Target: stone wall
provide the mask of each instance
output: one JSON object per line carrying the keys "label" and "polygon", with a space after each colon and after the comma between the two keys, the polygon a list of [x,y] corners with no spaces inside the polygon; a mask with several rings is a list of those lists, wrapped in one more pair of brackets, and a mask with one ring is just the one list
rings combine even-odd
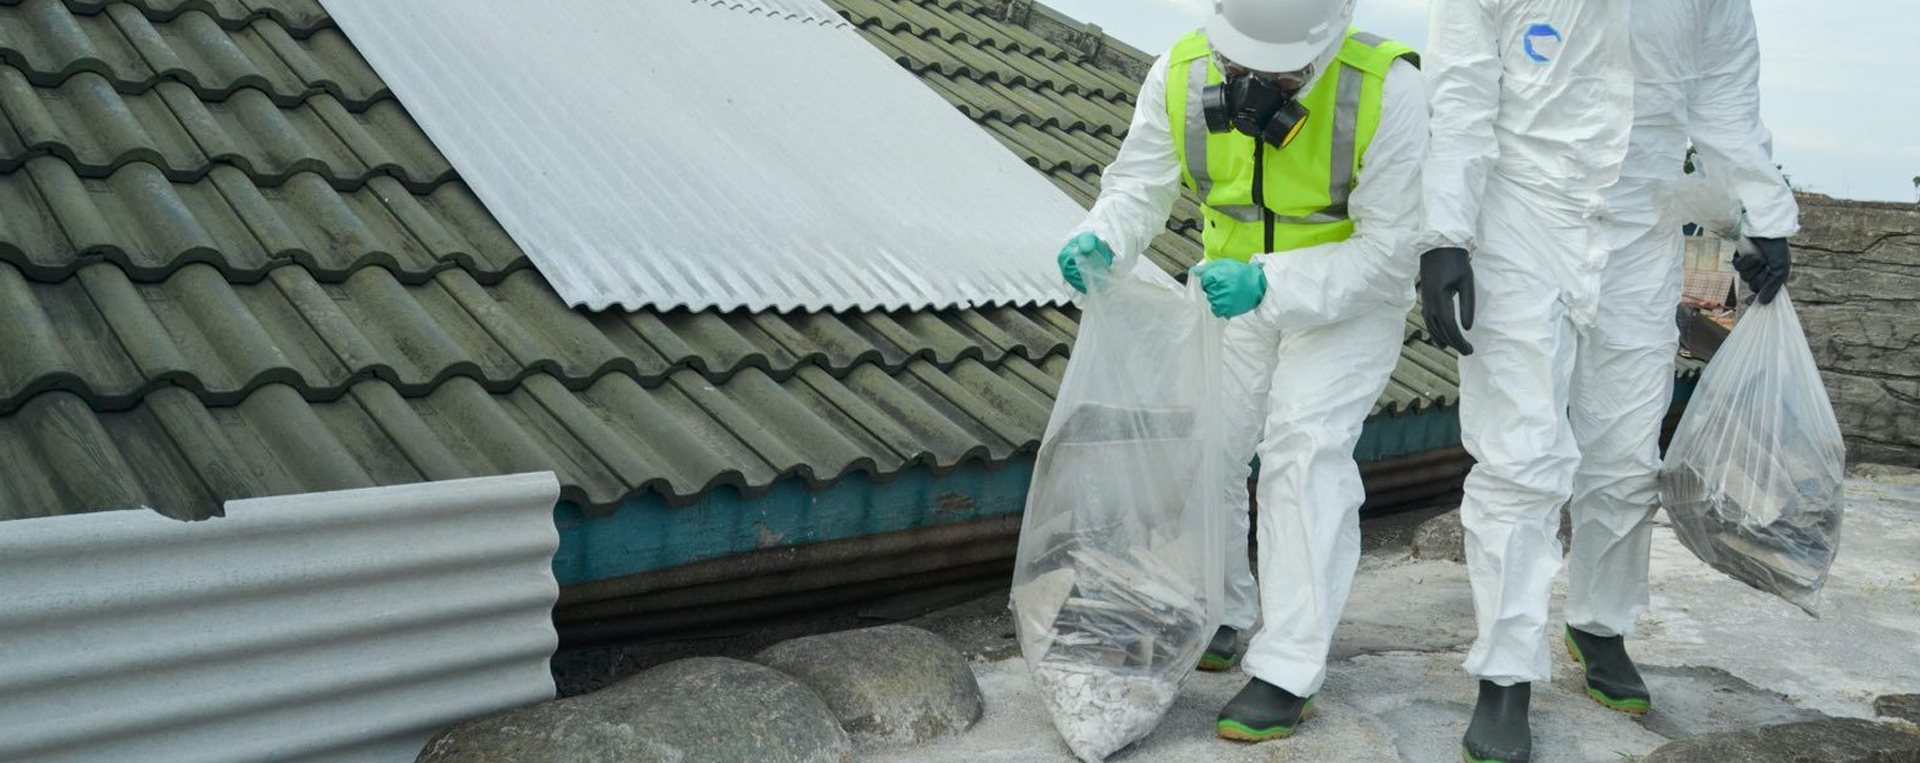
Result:
{"label": "stone wall", "polygon": [[1789,287],[1847,440],[1849,463],[1887,463],[1920,467],[1920,210],[1913,205],[1802,198],[1802,232],[1795,240],[1796,270]]}

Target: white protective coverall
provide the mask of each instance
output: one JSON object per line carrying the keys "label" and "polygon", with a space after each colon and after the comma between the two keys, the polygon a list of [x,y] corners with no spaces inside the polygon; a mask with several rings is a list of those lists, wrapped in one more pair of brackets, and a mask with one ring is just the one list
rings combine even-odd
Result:
{"label": "white protective coverall", "polygon": [[[1231,320],[1224,335],[1229,444],[1228,504],[1237,508],[1228,524],[1225,624],[1245,631],[1264,610],[1265,628],[1255,635],[1241,664],[1246,673],[1303,697],[1315,693],[1324,679],[1325,660],[1360,554],[1358,512],[1365,495],[1353,454],[1363,423],[1386,386],[1399,357],[1418,261],[1410,246],[1419,226],[1420,167],[1426,148],[1427,112],[1420,72],[1405,60],[1394,63],[1383,83],[1382,114],[1348,203],[1356,232],[1345,241],[1254,257],[1265,273],[1269,290],[1256,310]],[[1155,236],[1164,231],[1173,204],[1181,196],[1181,173],[1166,107],[1167,59],[1163,55],[1143,81],[1130,130],[1115,161],[1105,169],[1099,198],[1083,224],[1069,236],[1091,230],[1114,251],[1116,273],[1132,269]],[[1260,463],[1260,585],[1257,589],[1248,561],[1248,479],[1256,444]],[[1325,72],[1336,50],[1327,51],[1315,71]]]}
{"label": "white protective coverall", "polygon": [[1556,534],[1560,508],[1571,500],[1573,528],[1566,616],[1570,626],[1601,636],[1628,636],[1646,603],[1651,518],[1657,497],[1658,434],[1672,396],[1682,249],[1679,215],[1667,211],[1690,138],[1719,185],[1746,207],[1745,234],[1784,238],[1797,232],[1797,206],[1774,163],[1758,110],[1758,51],[1749,0],[1433,0],[1426,74],[1431,97],[1433,140],[1425,173],[1425,227],[1418,249],[1457,245],[1472,252],[1478,314],[1466,335],[1476,353],[1461,359],[1463,441],[1477,462],[1466,483],[1462,512],[1479,635],[1464,664],[1468,673],[1501,684],[1549,680],[1550,590],[1563,558]]}

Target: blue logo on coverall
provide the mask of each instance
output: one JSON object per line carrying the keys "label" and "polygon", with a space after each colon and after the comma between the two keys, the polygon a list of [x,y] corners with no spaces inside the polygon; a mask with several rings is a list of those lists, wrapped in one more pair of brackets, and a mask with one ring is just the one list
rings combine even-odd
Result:
{"label": "blue logo on coverall", "polygon": [[1558,53],[1563,38],[1553,25],[1545,23],[1530,24],[1523,37],[1523,46],[1527,55],[1535,62],[1547,62]]}

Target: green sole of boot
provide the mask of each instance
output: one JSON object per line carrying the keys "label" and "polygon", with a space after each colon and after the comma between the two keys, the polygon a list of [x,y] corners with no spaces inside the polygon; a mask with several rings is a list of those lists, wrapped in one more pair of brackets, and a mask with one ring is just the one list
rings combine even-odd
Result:
{"label": "green sole of boot", "polygon": [[1233,658],[1225,658],[1209,653],[1203,655],[1197,667],[1198,670],[1208,672],[1217,672],[1229,670],[1234,664]]}
{"label": "green sole of boot", "polygon": [[[1652,705],[1649,700],[1636,698],[1624,699],[1614,699],[1598,689],[1588,686],[1587,691],[1588,696],[1603,706],[1616,711],[1637,715],[1649,713]],[[1570,656],[1580,667],[1584,673],[1587,669],[1584,658],[1570,634],[1564,634],[1563,639]]]}
{"label": "green sole of boot", "polygon": [[1513,763],[1513,762],[1492,758],[1483,759],[1474,757],[1470,752],[1463,747],[1461,751],[1461,757],[1462,763]]}
{"label": "green sole of boot", "polygon": [[1294,734],[1298,726],[1313,718],[1316,713],[1314,703],[1310,699],[1295,726],[1279,726],[1262,729],[1255,729],[1237,721],[1221,720],[1216,723],[1216,733],[1220,738],[1244,742],[1261,742],[1287,738]]}
{"label": "green sole of boot", "polygon": [[1598,703],[1612,710],[1636,715],[1650,713],[1651,705],[1647,700],[1635,699],[1617,700],[1609,697],[1599,690],[1589,687],[1586,693]]}

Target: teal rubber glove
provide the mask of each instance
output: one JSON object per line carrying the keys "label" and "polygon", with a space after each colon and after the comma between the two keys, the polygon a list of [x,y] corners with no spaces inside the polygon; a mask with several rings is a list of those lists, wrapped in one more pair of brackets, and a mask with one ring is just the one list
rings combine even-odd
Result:
{"label": "teal rubber glove", "polygon": [[1064,280],[1075,290],[1082,293],[1086,292],[1086,282],[1081,271],[1081,260],[1086,260],[1090,267],[1104,271],[1110,269],[1114,257],[1109,247],[1092,232],[1083,232],[1069,241],[1058,254],[1058,264]]}
{"label": "teal rubber glove", "polygon": [[1232,259],[1218,259],[1203,263],[1194,269],[1193,273],[1198,275],[1214,315],[1221,318],[1232,318],[1249,312],[1256,308],[1264,297],[1267,287],[1264,270],[1259,265]]}

